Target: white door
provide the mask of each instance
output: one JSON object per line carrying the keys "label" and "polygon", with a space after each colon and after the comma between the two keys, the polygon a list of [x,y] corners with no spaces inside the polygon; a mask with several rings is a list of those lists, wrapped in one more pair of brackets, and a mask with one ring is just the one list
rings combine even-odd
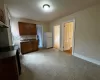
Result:
{"label": "white door", "polygon": [[75,23],[71,22],[67,22],[66,24],[65,22],[64,29],[64,50],[70,50],[72,47],[73,35],[73,29],[74,25],[73,24]]}

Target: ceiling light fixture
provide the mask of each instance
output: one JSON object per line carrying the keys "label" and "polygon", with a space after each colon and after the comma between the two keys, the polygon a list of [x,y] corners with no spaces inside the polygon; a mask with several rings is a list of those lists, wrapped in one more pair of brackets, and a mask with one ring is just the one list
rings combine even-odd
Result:
{"label": "ceiling light fixture", "polygon": [[50,5],[46,4],[43,5],[44,10],[48,11],[50,9]]}

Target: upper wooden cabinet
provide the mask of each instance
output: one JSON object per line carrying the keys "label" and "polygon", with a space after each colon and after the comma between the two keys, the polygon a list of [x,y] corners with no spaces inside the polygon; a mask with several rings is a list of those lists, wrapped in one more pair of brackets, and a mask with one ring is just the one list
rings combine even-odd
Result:
{"label": "upper wooden cabinet", "polygon": [[20,35],[37,35],[37,33],[36,24],[26,23],[22,22],[18,22],[19,26],[19,31]]}
{"label": "upper wooden cabinet", "polygon": [[29,29],[31,35],[36,35],[37,33],[36,24],[30,24]]}
{"label": "upper wooden cabinet", "polygon": [[3,10],[1,8],[0,11],[0,21],[4,23],[5,23],[5,19]]}

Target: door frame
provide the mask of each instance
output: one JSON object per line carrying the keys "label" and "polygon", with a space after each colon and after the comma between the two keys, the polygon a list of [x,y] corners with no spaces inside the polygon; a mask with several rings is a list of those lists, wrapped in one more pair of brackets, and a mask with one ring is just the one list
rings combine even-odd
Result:
{"label": "door frame", "polygon": [[[64,24],[69,22],[73,22],[74,23],[73,30],[73,34],[72,47],[72,55],[74,55],[75,43],[75,19],[70,19],[72,20],[68,20],[64,22],[63,23],[63,28],[62,33],[63,31],[62,35],[64,35],[64,28],[65,25]],[[64,36],[63,37],[63,52],[64,50]]]}
{"label": "door frame", "polygon": [[54,26],[53,27],[53,49],[54,47],[54,27],[56,26],[60,26],[60,32],[58,33],[60,33],[59,37],[60,35],[59,44],[59,49],[57,50],[60,50],[61,46],[61,25],[59,24]]}

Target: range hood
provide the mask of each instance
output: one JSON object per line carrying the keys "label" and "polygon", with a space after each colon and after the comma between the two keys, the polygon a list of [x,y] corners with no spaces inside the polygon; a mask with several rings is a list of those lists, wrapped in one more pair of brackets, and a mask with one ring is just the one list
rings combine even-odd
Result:
{"label": "range hood", "polygon": [[0,28],[8,28],[8,26],[4,24],[4,23],[0,21]]}

